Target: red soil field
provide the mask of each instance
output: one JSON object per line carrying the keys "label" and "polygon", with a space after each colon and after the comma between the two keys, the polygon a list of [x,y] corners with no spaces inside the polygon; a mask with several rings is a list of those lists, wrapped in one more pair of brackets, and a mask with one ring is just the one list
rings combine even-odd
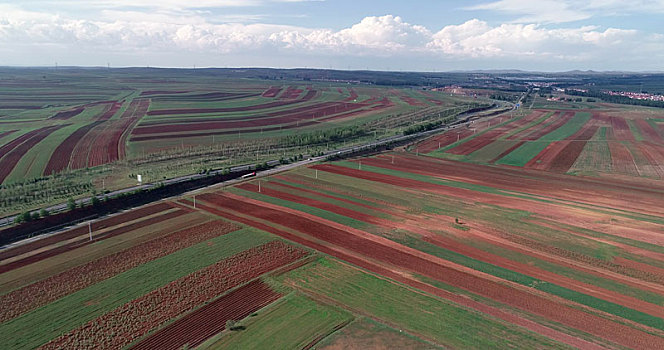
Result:
{"label": "red soil field", "polygon": [[176,91],[170,90],[146,90],[141,92],[140,96],[159,95],[178,94],[182,94],[190,92],[189,90],[180,90]]}
{"label": "red soil field", "polygon": [[[556,119],[554,122],[542,128],[540,123],[536,130],[532,131],[532,130],[525,135],[521,136],[522,140],[529,141],[534,141],[538,140],[549,133],[557,129],[568,122],[572,118],[574,114],[573,112],[567,112],[559,114],[560,115],[555,114],[551,117]],[[550,117],[547,121],[551,120]]]}
{"label": "red soil field", "polygon": [[612,116],[610,119],[613,131],[613,134],[616,140],[621,141],[635,141],[634,135],[632,133],[626,120],[622,118]]}
{"label": "red soil field", "polygon": [[62,111],[57,113],[49,118],[49,119],[56,120],[67,120],[83,112],[86,109],[83,107],[79,107],[66,111]]}
{"label": "red soil field", "polygon": [[267,204],[254,204],[255,201],[234,196],[209,194],[201,196],[206,201],[225,209],[243,213],[287,227],[332,244],[382,262],[397,266],[492,299],[539,315],[555,321],[629,347],[656,349],[664,347],[664,339],[609,320],[587,313],[558,301],[551,300],[539,294],[535,294],[487,279],[487,275],[458,266],[453,269],[454,264],[375,236],[371,237],[356,230],[324,220],[299,212],[293,215],[289,209],[278,210]]}
{"label": "red soil field", "polygon": [[566,173],[576,160],[583,150],[588,140],[592,138],[597,131],[599,127],[594,121],[589,121],[577,132],[563,141],[555,141],[550,144],[536,156],[526,163],[525,167],[542,170],[546,170],[558,173]]}
{"label": "red soil field", "polygon": [[[515,121],[508,123],[487,131],[483,134],[478,136],[452,149],[447,151],[447,153],[462,155],[467,155],[488,145],[496,140],[501,136],[513,130],[526,125],[536,118],[537,114],[534,113]],[[494,119],[493,122],[498,123],[499,121]]]}
{"label": "red soil field", "polygon": [[167,255],[179,250],[207,240],[239,229],[237,225],[224,221],[219,220],[202,224],[172,233],[166,236],[157,238],[128,249],[73,268],[61,273],[3,295],[0,301],[0,323],[13,318],[28,311],[47,304],[53,301],[145,263]]}
{"label": "red soil field", "polygon": [[422,153],[428,153],[436,150],[440,147],[445,147],[465,138],[469,136],[473,135],[473,130],[466,128],[458,128],[446,132],[442,134],[432,137],[418,144],[417,147],[418,151]]}
{"label": "red soil field", "polygon": [[296,86],[290,86],[283,92],[279,98],[282,99],[295,99],[304,91],[300,89],[299,88],[298,90]]}
{"label": "red soil field", "polygon": [[243,319],[280,298],[282,295],[272,290],[264,283],[260,281],[254,281],[222,297],[166,327],[136,345],[131,349],[168,349],[177,350],[186,345],[195,346],[199,345],[212,336],[224,330],[228,320],[239,320]]}
{"label": "red soil field", "polygon": [[273,86],[271,87],[262,93],[261,97],[273,98],[277,96],[281,90],[281,87],[279,86]]}
{"label": "red soil field", "polygon": [[94,141],[94,147],[91,147],[87,159],[87,166],[92,167],[116,161],[125,157],[125,140],[129,129],[146,113],[150,103],[150,99],[134,99],[119,119],[111,121],[105,125],[103,131],[98,134]]}
{"label": "red soil field", "polygon": [[[55,126],[44,127],[39,129],[30,137],[7,153],[0,160],[0,183],[2,183],[20,160],[30,149],[36,145],[53,132],[67,125],[57,125]],[[0,157],[2,155],[3,149],[0,149]],[[31,132],[27,134],[33,133]]]}
{"label": "red soil field", "polygon": [[[664,317],[664,310],[658,306],[630,297],[598,287],[590,285],[534,267],[483,251],[420,229],[416,226],[410,227],[405,224],[404,229],[425,235],[424,240],[444,248],[472,258],[526,274],[536,278],[587,294],[658,317]],[[321,209],[382,227],[388,230],[393,229],[396,223],[335,205],[292,194],[274,190],[264,186],[261,194]],[[254,192],[258,192],[257,186],[247,183],[237,187]]]}
{"label": "red soil field", "polygon": [[43,172],[44,175],[49,175],[60,172],[68,167],[76,144],[92,129],[102,123],[102,121],[96,121],[89,124],[82,126],[66,138],[53,152]]}
{"label": "red soil field", "polygon": [[117,228],[95,236],[93,231],[93,240],[85,239],[79,240],[52,248],[3,265],[0,265],[0,273],[2,273],[43,260],[47,258],[61,254],[93,243],[100,240],[112,237],[158,223],[165,220],[178,217],[187,213],[185,210],[177,209],[179,210],[167,213],[145,220]]}
{"label": "red soil field", "polygon": [[[266,273],[304,257],[309,253],[303,250],[279,241],[273,241],[242,252],[170,283],[93,320],[46,345],[45,348],[78,348],[83,344],[105,347],[121,348],[135,341],[170,320],[192,310],[208,301],[233,288],[248,282]],[[187,334],[172,333],[174,325],[169,326],[144,340],[144,344],[167,343],[181,341],[188,342]],[[181,324],[176,329],[183,327],[190,329],[203,328],[209,315],[204,307],[174,324]],[[249,301],[244,293],[244,299],[232,299],[234,303],[222,303],[226,308],[235,304],[242,309],[246,309],[245,304]],[[225,323],[218,325],[223,330]],[[270,300],[261,305],[265,305],[274,300]],[[203,340],[214,334],[207,335]]]}
{"label": "red soil field", "polygon": [[[241,132],[246,133],[279,130],[294,129],[317,124],[321,122],[353,117],[367,112],[367,110],[356,110],[358,109],[346,113],[336,114],[326,117],[314,119],[309,119],[312,115],[306,116],[295,124],[285,125],[274,125],[274,120],[267,125],[273,125],[271,126],[242,129]],[[228,130],[226,131],[222,131],[199,133],[182,133],[162,135],[160,134],[156,135],[136,136],[132,137],[130,141],[146,141],[163,139],[193,137],[201,137],[215,135],[237,134],[238,130]],[[378,104],[369,109],[373,111],[380,109],[391,107],[391,104]],[[176,129],[180,127],[177,125],[163,125],[169,129]],[[313,114],[314,117],[323,113],[319,111]],[[340,110],[334,110],[338,112]],[[292,117],[289,117],[292,121]]]}
{"label": "red soil field", "polygon": [[115,114],[121,107],[124,102],[125,101],[114,101],[109,104],[109,109],[103,113],[99,116],[98,121],[105,121],[111,119]]}
{"label": "red soil field", "polygon": [[646,160],[648,161],[650,169],[650,173],[655,174],[658,179],[664,179],[664,154],[664,150],[661,146],[657,146],[648,142],[639,142],[634,145],[641,153]]}
{"label": "red soil field", "polygon": [[6,136],[11,134],[16,131],[18,130],[8,130],[10,131],[0,132],[0,139],[1,139]]}
{"label": "red soil field", "polygon": [[279,101],[271,102],[264,104],[241,107],[217,108],[209,108],[201,109],[203,108],[177,109],[173,109],[153,110],[148,112],[147,115],[153,116],[154,115],[165,115],[186,114],[209,113],[236,112],[257,110],[277,107],[309,101],[315,97],[318,92],[315,90],[311,90],[302,98],[297,100]]}
{"label": "red soil field", "polygon": [[169,124],[137,127],[132,133],[134,135],[140,135],[161,133],[194,131],[216,129],[233,129],[254,127],[263,127],[289,123],[305,120],[313,119],[335,114],[344,113],[369,106],[369,104],[357,103],[323,103],[316,106],[310,106],[300,109],[275,113],[266,117],[258,118],[250,118],[242,117],[242,120],[230,120],[226,119],[217,121],[177,124]]}
{"label": "red soil field", "polygon": [[[410,155],[400,154],[395,156],[395,162],[391,165],[391,157],[362,159],[363,164],[371,165],[385,168],[418,173],[429,176],[445,178],[452,180],[461,179],[465,182],[514,191],[523,192],[565,200],[601,206],[608,206],[618,209],[635,211],[657,216],[664,215],[664,198],[658,188],[619,179],[604,178],[600,179],[590,178],[575,178],[571,182],[569,176],[559,174],[528,170],[483,166],[472,164]],[[367,177],[373,175],[368,173],[330,165],[331,166],[313,166],[314,169],[328,169],[325,171],[340,172],[356,177],[360,176]],[[399,185],[399,181],[412,181],[406,179],[394,178],[395,184]],[[386,180],[385,176],[373,181]]]}
{"label": "red soil field", "polygon": [[[345,102],[351,102],[357,99],[358,98],[358,94],[357,93],[354,89],[350,88],[348,88],[348,90],[350,94],[351,95],[343,100]],[[340,89],[339,88],[341,94],[342,93]]]}
{"label": "red soil field", "polygon": [[539,324],[524,318],[478,302],[468,298],[454,294],[421,282],[400,271],[393,271],[388,264],[377,264],[365,258],[350,252],[296,235],[248,218],[235,215],[228,211],[223,211],[204,205],[200,205],[203,209],[220,216],[255,227],[317,250],[361,267],[373,272],[419,289],[450,300],[478,311],[526,328],[530,330],[570,345],[585,349],[602,349],[594,344]]}
{"label": "red soil field", "polygon": [[[533,133],[540,129],[544,125],[550,122],[554,122],[556,120],[561,116],[557,113],[552,113],[552,115],[543,122],[523,130],[506,138],[508,140],[521,140],[529,134]],[[538,110],[530,114],[535,114],[533,120],[536,120],[544,115],[546,111]]]}
{"label": "red soil field", "polygon": [[[88,226],[82,226],[77,228],[69,230],[56,234],[12,248],[6,250],[0,251],[0,260],[4,260],[12,257],[30,252],[56,243],[74,238],[82,235],[88,233]],[[93,232],[106,228],[118,225],[157,213],[174,208],[172,204],[166,202],[162,202],[156,204],[134,209],[108,218],[93,222],[91,226]]]}
{"label": "red soil field", "polygon": [[6,154],[10,152],[24,142],[28,140],[43,131],[43,129],[37,129],[26,133],[9,142],[5,144],[0,147],[0,158],[3,158]]}
{"label": "red soil field", "polygon": [[612,161],[612,168],[614,172],[619,173],[626,174],[634,176],[640,176],[640,174],[633,157],[631,153],[627,147],[621,143],[614,141],[609,141],[608,143],[611,155]]}
{"label": "red soil field", "polygon": [[637,126],[646,140],[660,145],[664,145],[664,138],[645,120],[641,119],[633,120]]}

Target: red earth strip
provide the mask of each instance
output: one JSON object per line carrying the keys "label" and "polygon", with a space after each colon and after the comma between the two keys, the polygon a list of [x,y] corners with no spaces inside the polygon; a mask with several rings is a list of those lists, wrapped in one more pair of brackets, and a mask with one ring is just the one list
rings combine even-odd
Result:
{"label": "red earth strip", "polygon": [[278,210],[261,205],[254,204],[248,199],[238,199],[230,195],[206,194],[200,198],[222,208],[240,212],[299,231],[326,242],[380,261],[401,267],[414,272],[495,300],[539,315],[600,337],[629,347],[655,349],[664,348],[664,339],[583,311],[535,294],[484,278],[482,273],[475,274],[455,269],[437,261],[436,257],[424,258],[422,253],[376,236],[371,239],[355,234],[355,230],[349,228],[345,230],[334,228],[335,224],[323,219],[309,219],[307,214],[293,215],[286,210]]}
{"label": "red earth strip", "polygon": [[174,109],[154,110],[147,113],[147,115],[153,116],[154,115],[170,115],[181,114],[204,113],[240,112],[264,109],[277,107],[309,101],[315,97],[317,93],[315,90],[310,90],[302,99],[296,100],[277,101],[264,104],[241,107],[217,108],[206,108]]}
{"label": "red earth strip", "polygon": [[0,265],[0,273],[4,273],[51,257],[79,248],[93,243],[98,241],[112,237],[148,226],[170,219],[178,217],[187,213],[185,210],[178,210],[176,211],[167,213],[145,220],[111,230],[100,235],[94,236],[92,241],[87,239],[80,240],[62,245],[24,258],[4,265]]}
{"label": "red earth strip", "polygon": [[35,134],[24,142],[14,148],[3,157],[0,160],[0,183],[2,183],[26,153],[53,132],[67,125],[58,125],[56,126],[51,126],[38,129]]}
{"label": "red earth strip", "polygon": [[[51,245],[56,243],[74,238],[82,235],[88,232],[88,226],[82,226],[77,228],[54,234],[44,238],[25,244],[12,248],[0,251],[0,260],[3,260]],[[118,225],[167,210],[175,207],[169,203],[164,202],[130,210],[120,214],[91,223],[92,232]]]}
{"label": "red earth strip", "polygon": [[105,256],[26,286],[4,295],[0,299],[0,323],[13,318],[26,312],[45,305],[56,300],[140,265],[209,239],[237,230],[240,226],[221,220],[217,220],[184,229],[162,236],[111,255]]}
{"label": "red earth strip", "polygon": [[61,143],[56,148],[53,152],[44,170],[43,174],[48,176],[49,175],[60,172],[69,166],[73,151],[78,143],[90,130],[99,125],[103,121],[96,121],[79,128],[70,135]]}
{"label": "red earth strip", "polygon": [[634,121],[637,126],[640,130],[643,136],[645,136],[646,140],[660,145],[664,145],[664,139],[647,121],[642,119],[639,119]]}
{"label": "red earth strip", "polygon": [[[479,249],[462,244],[456,241],[425,232],[424,240],[441,247],[484,262],[528,275],[548,282],[602,299],[658,317],[664,317],[664,310],[659,306],[595,286],[584,283],[531,266],[510,260],[506,258],[483,251]],[[274,190],[264,186],[260,193],[272,197],[317,208],[375,225],[389,230],[393,228],[395,223],[390,221],[354,211],[350,209],[289,193]],[[258,193],[257,186],[246,182],[236,187],[249,191]]]}
{"label": "red earth strip", "polygon": [[239,320],[243,319],[280,298],[282,295],[270,289],[265,283],[257,280],[237,289],[194,312],[180,319],[161,330],[131,348],[137,350],[146,349],[177,350],[186,345],[194,347],[199,345],[212,336],[224,330],[228,320]]}

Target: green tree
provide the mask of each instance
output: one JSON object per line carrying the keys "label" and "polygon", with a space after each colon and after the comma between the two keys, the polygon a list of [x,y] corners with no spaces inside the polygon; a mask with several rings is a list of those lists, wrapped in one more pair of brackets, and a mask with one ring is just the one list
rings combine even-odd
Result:
{"label": "green tree", "polygon": [[77,206],[75,200],[71,197],[69,197],[67,201],[67,206],[68,210],[72,210],[76,209]]}

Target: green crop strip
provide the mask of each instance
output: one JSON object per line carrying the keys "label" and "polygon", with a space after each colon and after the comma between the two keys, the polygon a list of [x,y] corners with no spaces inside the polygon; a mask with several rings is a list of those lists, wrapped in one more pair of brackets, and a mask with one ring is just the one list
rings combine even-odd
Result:
{"label": "green crop strip", "polygon": [[169,255],[142,265],[60,299],[52,303],[4,323],[0,325],[0,343],[11,349],[30,349],[35,348],[92,320],[124,304],[166,284],[240,252],[273,240],[272,236],[252,228],[245,228],[181,250]]}
{"label": "green crop strip", "polygon": [[352,309],[361,310],[389,323],[453,348],[474,349],[501,348],[566,348],[566,346],[534,333],[510,324],[505,324],[491,317],[461,307],[451,302],[418,292],[399,284],[345,266],[333,260],[322,259],[289,273],[283,278],[296,284],[297,288],[323,295]]}
{"label": "green crop strip", "polygon": [[585,112],[577,112],[572,119],[557,129],[549,133],[538,140],[524,143],[524,144],[496,162],[498,164],[503,164],[517,166],[523,166],[536,156],[552,142],[555,141],[562,140],[576,133],[584,124],[590,120],[592,114]]}

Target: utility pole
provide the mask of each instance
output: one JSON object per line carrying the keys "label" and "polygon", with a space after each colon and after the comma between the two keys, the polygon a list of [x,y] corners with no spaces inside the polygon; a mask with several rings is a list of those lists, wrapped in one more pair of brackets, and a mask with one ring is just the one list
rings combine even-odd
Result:
{"label": "utility pole", "polygon": [[92,235],[91,222],[88,222],[89,234],[89,240],[92,241]]}
{"label": "utility pole", "polygon": [[316,168],[315,173],[315,178],[318,179],[318,171]]}
{"label": "utility pole", "polygon": [[392,154],[392,159],[391,163],[394,164],[394,157]]}
{"label": "utility pole", "polygon": [[361,161],[359,161],[358,170],[361,170]]}
{"label": "utility pole", "polygon": [[193,206],[195,210],[196,208],[196,197],[194,194],[193,199]]}
{"label": "utility pole", "polygon": [[261,190],[261,182],[259,179],[258,184],[258,191],[260,194]]}

